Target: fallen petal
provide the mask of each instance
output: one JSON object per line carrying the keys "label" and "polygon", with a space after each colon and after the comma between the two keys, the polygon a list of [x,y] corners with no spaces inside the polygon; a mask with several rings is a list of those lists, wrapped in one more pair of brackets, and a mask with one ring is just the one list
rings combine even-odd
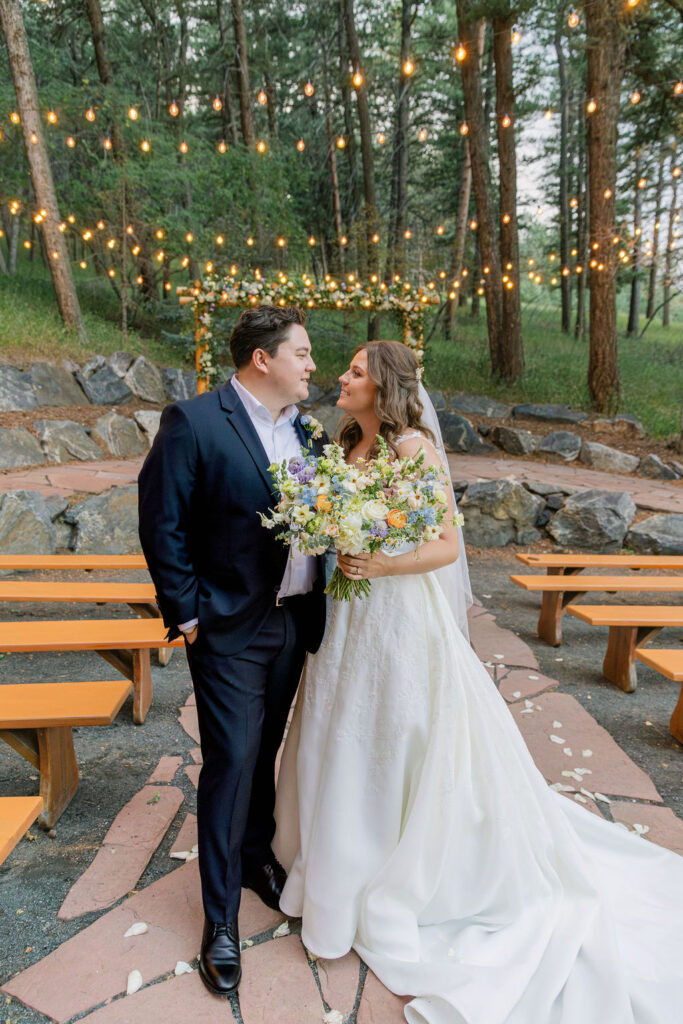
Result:
{"label": "fallen petal", "polygon": [[580,776],[592,774],[592,770],[586,768],[580,767],[576,767],[575,770]]}
{"label": "fallen petal", "polygon": [[127,983],[126,994],[129,995],[133,994],[139,990],[143,983],[142,975],[139,970],[134,969],[128,974]]}
{"label": "fallen petal", "polygon": [[553,728],[556,729],[561,729],[562,727],[562,723],[557,720],[553,722]]}
{"label": "fallen petal", "polygon": [[649,826],[635,823],[634,822],[633,827],[634,831],[639,835],[644,835],[650,831]]}
{"label": "fallen petal", "polygon": [[564,739],[557,736],[553,734],[551,734],[549,738],[553,742],[557,744],[563,744],[566,742]]}
{"label": "fallen petal", "polygon": [[565,770],[561,773],[563,777],[569,777],[574,779],[578,782],[581,782],[581,776],[577,772],[569,770]]}
{"label": "fallen petal", "polygon": [[174,971],[175,976],[192,973],[193,971],[192,967],[186,962],[179,960],[176,964]]}
{"label": "fallen petal", "polygon": [[593,754],[592,750],[588,749],[586,749],[582,751],[582,755],[584,758],[588,758],[592,756]]}
{"label": "fallen petal", "polygon": [[343,1024],[344,1019],[343,1015],[340,1011],[336,1010],[331,1010],[322,1017],[323,1024]]}
{"label": "fallen petal", "polygon": [[170,853],[170,859],[176,859],[185,861],[189,855],[189,851],[175,851]]}
{"label": "fallen petal", "polygon": [[595,791],[594,795],[595,799],[603,802],[607,804],[611,804],[611,800],[606,796],[602,794],[597,791]]}
{"label": "fallen petal", "polygon": [[565,755],[571,757],[572,755],[573,757],[571,748],[567,747],[565,747],[564,749],[563,747],[563,752]]}
{"label": "fallen petal", "polygon": [[574,792],[574,787],[560,783],[553,783],[549,788],[557,792]]}
{"label": "fallen petal", "polygon": [[531,674],[529,674],[528,677],[530,680],[537,681],[539,678],[539,676]]}
{"label": "fallen petal", "polygon": [[519,699],[521,696],[521,692],[519,691],[514,691],[512,694],[512,695],[515,699]]}
{"label": "fallen petal", "polygon": [[580,791],[583,795],[591,799],[595,798],[594,797],[594,794],[582,787]]}
{"label": "fallen petal", "polygon": [[574,795],[574,799],[579,802],[586,804],[587,803],[587,799],[579,793],[575,793]]}
{"label": "fallen petal", "polygon": [[186,855],[186,862],[188,862],[198,858],[198,852],[193,850]]}
{"label": "fallen petal", "polygon": [[282,937],[288,935],[290,932],[289,921],[285,921],[277,927],[273,933],[273,937]]}
{"label": "fallen petal", "polygon": [[148,925],[143,921],[137,921],[129,927],[129,929],[125,932],[124,937],[125,938],[143,934],[148,932]]}

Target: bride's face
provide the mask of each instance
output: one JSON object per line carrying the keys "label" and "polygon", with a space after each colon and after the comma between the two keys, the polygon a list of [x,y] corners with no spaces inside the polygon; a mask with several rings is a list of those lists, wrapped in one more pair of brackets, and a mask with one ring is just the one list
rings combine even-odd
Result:
{"label": "bride's face", "polygon": [[339,377],[341,385],[341,394],[336,405],[354,417],[374,410],[376,385],[370,378],[368,372],[368,359],[366,350],[362,350],[354,356],[348,371]]}

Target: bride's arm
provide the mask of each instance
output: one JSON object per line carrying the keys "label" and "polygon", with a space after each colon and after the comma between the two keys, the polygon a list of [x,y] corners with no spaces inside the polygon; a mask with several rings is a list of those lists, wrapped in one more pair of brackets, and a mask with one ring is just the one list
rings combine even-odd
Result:
{"label": "bride's arm", "polygon": [[[354,568],[359,567],[363,578],[369,579],[393,575],[418,574],[429,572],[456,561],[459,554],[459,539],[457,527],[453,523],[454,505],[451,481],[444,476],[443,483],[448,502],[448,510],[441,524],[440,537],[436,540],[427,542],[421,545],[418,552],[410,551],[401,555],[391,556],[379,551],[373,554],[362,554],[355,556],[338,555],[338,564],[348,578],[359,578]],[[425,451],[425,466],[440,466],[440,460],[435,448],[426,438],[415,437],[402,442],[397,450],[400,457],[415,457],[421,448]]]}

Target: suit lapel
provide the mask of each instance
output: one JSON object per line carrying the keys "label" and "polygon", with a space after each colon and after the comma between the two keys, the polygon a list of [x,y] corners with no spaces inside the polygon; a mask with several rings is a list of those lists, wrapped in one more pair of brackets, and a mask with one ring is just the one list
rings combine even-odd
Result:
{"label": "suit lapel", "polygon": [[237,434],[253,461],[269,493],[273,496],[273,481],[268,470],[270,462],[251,420],[234,387],[228,383],[223,388],[219,389],[219,396],[221,405],[227,414],[228,421]]}

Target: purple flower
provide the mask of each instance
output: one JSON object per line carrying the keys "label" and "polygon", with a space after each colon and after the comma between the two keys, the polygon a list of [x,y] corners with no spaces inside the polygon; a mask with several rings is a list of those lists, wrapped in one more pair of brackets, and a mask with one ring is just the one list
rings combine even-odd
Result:
{"label": "purple flower", "polygon": [[305,460],[301,456],[297,456],[290,459],[288,466],[288,472],[293,475],[297,475],[306,465]]}
{"label": "purple flower", "polygon": [[385,521],[381,520],[376,520],[373,524],[370,530],[371,537],[382,538],[386,536],[388,532],[388,527]]}

